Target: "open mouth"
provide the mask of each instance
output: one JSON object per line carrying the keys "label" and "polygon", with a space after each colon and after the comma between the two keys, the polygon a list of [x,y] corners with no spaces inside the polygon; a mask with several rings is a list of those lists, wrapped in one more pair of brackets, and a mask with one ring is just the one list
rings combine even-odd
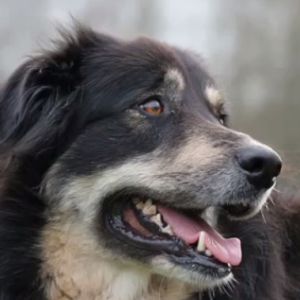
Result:
{"label": "open mouth", "polygon": [[[137,252],[142,250],[145,255],[150,257],[156,255],[162,254],[167,255],[172,262],[186,269],[201,273],[208,276],[216,278],[223,278],[230,274],[232,267],[237,266],[241,263],[242,258],[241,243],[239,239],[234,237],[226,238],[212,226],[203,218],[203,211],[188,211],[175,209],[162,205],[161,202],[135,195],[128,196],[124,197],[116,197],[111,201],[106,201],[104,212],[105,229],[112,233],[114,237],[126,244],[135,248]],[[237,215],[246,213],[250,208],[244,205],[223,207],[230,213]]]}

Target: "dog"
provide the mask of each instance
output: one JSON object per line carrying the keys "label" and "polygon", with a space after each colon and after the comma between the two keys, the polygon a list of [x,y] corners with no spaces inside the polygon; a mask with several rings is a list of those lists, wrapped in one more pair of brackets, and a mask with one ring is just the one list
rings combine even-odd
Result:
{"label": "dog", "polygon": [[[299,201],[295,195],[284,201],[287,196],[273,190],[281,168],[281,159],[275,151],[245,134],[228,128],[226,104],[213,79],[204,67],[200,56],[147,38],[141,38],[128,42],[95,32],[80,25],[73,32],[64,32],[52,50],[44,51],[30,58],[14,72],[2,89],[0,101],[1,174],[0,209],[0,300],[155,300],[221,299],[266,300],[299,299],[300,277]],[[260,213],[267,202],[271,208]]]}

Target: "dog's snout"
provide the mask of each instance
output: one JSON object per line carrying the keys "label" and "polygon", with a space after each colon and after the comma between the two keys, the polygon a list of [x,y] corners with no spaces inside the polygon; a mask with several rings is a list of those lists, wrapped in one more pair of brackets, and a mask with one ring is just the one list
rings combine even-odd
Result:
{"label": "dog's snout", "polygon": [[246,174],[249,181],[252,184],[257,188],[270,188],[274,183],[274,178],[278,176],[280,173],[282,165],[281,159],[277,153],[271,149],[260,145],[256,145],[246,148],[240,149],[236,156],[238,163],[241,168]]}

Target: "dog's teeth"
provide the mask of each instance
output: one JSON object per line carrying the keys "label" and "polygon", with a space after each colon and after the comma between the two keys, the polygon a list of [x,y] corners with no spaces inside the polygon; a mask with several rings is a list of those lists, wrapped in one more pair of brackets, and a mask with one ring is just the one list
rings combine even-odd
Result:
{"label": "dog's teeth", "polygon": [[141,202],[139,202],[135,205],[137,209],[142,210],[143,210],[143,209],[145,205],[144,203],[140,201]]}
{"label": "dog's teeth", "polygon": [[204,252],[205,250],[205,237],[206,233],[203,231],[202,230],[199,234],[199,237],[197,247],[197,251],[200,252]]}
{"label": "dog's teeth", "polygon": [[150,205],[152,206],[145,206],[142,210],[143,214],[149,216],[155,215],[157,212],[156,206],[154,205]]}
{"label": "dog's teeth", "polygon": [[160,214],[157,214],[153,216],[149,219],[153,222],[156,223],[159,227],[163,228],[163,226],[162,219]]}
{"label": "dog's teeth", "polygon": [[165,226],[167,227],[162,228],[162,232],[163,232],[170,235],[174,235],[172,228],[171,229],[170,225]]}
{"label": "dog's teeth", "polygon": [[212,252],[211,251],[207,249],[206,251],[205,249],[205,255],[211,257],[212,256]]}
{"label": "dog's teeth", "polygon": [[149,216],[155,215],[157,212],[156,206],[152,204],[152,200],[148,199],[145,203],[144,208],[142,210],[143,214]]}
{"label": "dog's teeth", "polygon": [[227,263],[227,265],[230,269],[232,267],[230,263]]}

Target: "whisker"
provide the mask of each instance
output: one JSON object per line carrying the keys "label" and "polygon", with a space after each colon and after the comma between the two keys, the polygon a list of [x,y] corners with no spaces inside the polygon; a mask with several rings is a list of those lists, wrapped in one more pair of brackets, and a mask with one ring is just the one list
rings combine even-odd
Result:
{"label": "whisker", "polygon": [[278,193],[283,193],[281,191],[274,187],[273,190]]}

